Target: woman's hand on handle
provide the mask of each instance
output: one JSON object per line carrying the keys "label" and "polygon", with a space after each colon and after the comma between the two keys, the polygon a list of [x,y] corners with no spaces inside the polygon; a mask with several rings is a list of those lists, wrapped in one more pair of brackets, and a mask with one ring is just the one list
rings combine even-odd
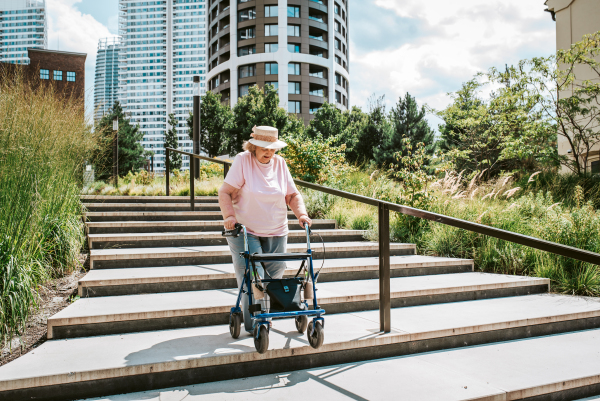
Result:
{"label": "woman's hand on handle", "polygon": [[309,227],[312,226],[312,221],[307,215],[303,215],[298,218],[300,226],[304,229],[305,228],[305,224],[308,224]]}
{"label": "woman's hand on handle", "polygon": [[226,218],[224,222],[224,226],[226,230],[232,230],[235,228],[235,224],[237,223],[235,216],[230,216]]}

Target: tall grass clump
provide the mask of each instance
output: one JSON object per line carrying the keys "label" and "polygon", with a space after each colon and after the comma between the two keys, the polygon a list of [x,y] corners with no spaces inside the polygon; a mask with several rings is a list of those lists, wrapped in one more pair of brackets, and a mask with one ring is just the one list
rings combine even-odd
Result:
{"label": "tall grass clump", "polygon": [[18,70],[15,74],[2,73],[0,77],[0,311],[0,342],[4,343],[23,332],[28,315],[37,303],[37,288],[47,280],[70,271],[76,266],[84,237],[79,196],[81,188],[84,162],[94,149],[97,142],[89,124],[85,121],[83,100],[74,99],[57,92],[51,85],[43,85],[39,82],[27,82]]}

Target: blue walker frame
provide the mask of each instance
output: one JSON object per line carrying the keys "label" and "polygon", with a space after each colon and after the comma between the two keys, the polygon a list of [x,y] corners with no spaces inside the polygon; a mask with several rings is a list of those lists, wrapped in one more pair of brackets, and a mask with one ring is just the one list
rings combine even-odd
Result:
{"label": "blue walker frame", "polygon": [[[269,330],[270,323],[268,319],[273,319],[294,318],[300,316],[314,316],[310,334],[308,335],[313,336],[317,321],[321,322],[323,329],[325,323],[322,315],[326,313],[324,309],[319,308],[317,299],[315,277],[313,267],[312,249],[310,243],[310,227],[305,223],[306,238],[307,240],[307,258],[302,260],[307,260],[309,267],[309,273],[311,281],[313,284],[313,310],[308,309],[307,299],[303,301],[307,309],[302,311],[267,313],[261,313],[255,316],[251,311],[252,324],[253,328],[257,327],[256,334],[258,340],[261,330],[265,325],[267,330]],[[253,305],[252,276],[252,271],[250,268],[251,259],[253,255],[250,255],[249,250],[246,227],[240,224],[244,237],[244,252],[239,255],[244,258],[246,263],[244,278],[238,294],[235,307],[231,308],[230,317],[236,313],[242,313],[240,306],[244,290],[244,285],[246,285],[246,291],[248,295],[248,306]],[[286,255],[295,256],[294,258],[269,259],[269,261],[286,261],[299,260],[294,253]],[[262,282],[270,282],[279,281],[278,279],[261,279]]]}

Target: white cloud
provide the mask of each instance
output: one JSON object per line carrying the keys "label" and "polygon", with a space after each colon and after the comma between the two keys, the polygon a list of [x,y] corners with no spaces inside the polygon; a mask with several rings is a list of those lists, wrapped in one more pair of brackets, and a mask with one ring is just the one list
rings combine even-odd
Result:
{"label": "white cloud", "polygon": [[102,38],[115,36],[109,30],[106,26],[99,22],[92,16],[88,14],[83,14],[75,8],[75,4],[81,2],[81,0],[47,0],[48,34],[49,37],[48,44],[49,49],[56,50],[60,41],[60,50],[74,52],[87,53],[86,66],[86,108],[89,114],[93,108],[93,91],[96,56],[98,41]]}
{"label": "white cloud", "polygon": [[[367,98],[373,93],[386,95],[387,104],[392,105],[408,91],[419,101],[437,109],[444,108],[450,100],[446,93],[460,88],[461,83],[471,79],[477,72],[484,71],[493,66],[502,67],[506,64],[513,64],[524,58],[550,55],[555,49],[555,26],[548,13],[544,12],[543,1],[537,0],[426,0],[378,0],[350,7],[351,19],[350,23],[351,103],[365,108]],[[353,26],[360,22],[360,15],[356,15],[361,7],[379,7],[396,14],[399,22],[405,21],[418,27],[418,33],[407,41],[401,42],[394,48],[387,48],[383,43],[357,44],[353,37]],[[399,40],[388,36],[387,41]]]}

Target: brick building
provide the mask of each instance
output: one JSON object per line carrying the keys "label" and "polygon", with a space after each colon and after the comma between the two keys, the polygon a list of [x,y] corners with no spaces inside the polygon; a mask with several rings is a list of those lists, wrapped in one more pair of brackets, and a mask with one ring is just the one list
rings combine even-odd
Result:
{"label": "brick building", "polygon": [[20,65],[5,63],[0,63],[0,70],[4,70],[9,72],[13,72],[17,69],[21,70],[30,82],[35,83],[40,82],[48,82],[53,84],[59,92],[74,96],[79,99],[85,99],[85,61],[88,54],[29,48],[27,49],[28,57],[30,61],[29,65]]}

